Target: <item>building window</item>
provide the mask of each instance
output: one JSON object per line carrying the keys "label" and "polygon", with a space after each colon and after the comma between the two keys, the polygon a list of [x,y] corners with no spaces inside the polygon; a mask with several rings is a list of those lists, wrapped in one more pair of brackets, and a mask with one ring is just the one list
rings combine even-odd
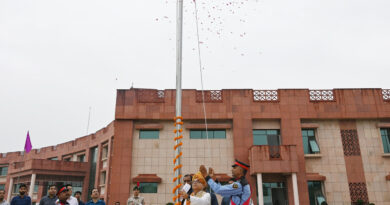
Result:
{"label": "building window", "polygon": [[13,189],[13,194],[15,194],[19,193],[19,190],[20,184],[14,184]]}
{"label": "building window", "polygon": [[71,161],[71,157],[65,157],[64,156],[63,161]]}
{"label": "building window", "polygon": [[5,190],[5,184],[0,184],[0,190]]}
{"label": "building window", "polygon": [[139,139],[159,139],[159,130],[140,130],[139,137]]}
{"label": "building window", "polygon": [[101,173],[100,181],[100,185],[105,185],[106,183],[106,172],[105,171]]}
{"label": "building window", "polygon": [[280,130],[274,129],[265,130],[253,130],[253,145],[267,145],[276,146],[280,145]]}
{"label": "building window", "polygon": [[108,145],[104,145],[102,151],[102,160],[107,159],[108,155]]}
{"label": "building window", "polygon": [[[91,163],[90,168],[90,173],[96,173],[97,159],[98,147],[93,147],[95,148],[91,148],[90,151],[89,160],[87,160]],[[94,187],[95,189],[95,174],[90,174],[88,188],[88,193],[91,193],[93,189]],[[92,195],[88,194],[88,200],[91,200],[91,196]]]}
{"label": "building window", "polygon": [[315,130],[313,129],[303,129],[302,132],[303,141],[304,153],[306,154],[310,154],[319,153],[320,151],[319,147],[316,140],[315,134]]}
{"label": "building window", "polygon": [[140,193],[157,193],[157,189],[158,185],[157,183],[140,183]]}
{"label": "building window", "polygon": [[33,193],[38,193],[39,187],[38,183],[36,183],[35,182],[34,187]]}
{"label": "building window", "polygon": [[58,160],[58,157],[51,157],[53,158],[49,158],[49,160]]}
{"label": "building window", "polygon": [[8,173],[8,167],[0,167],[0,176],[6,176]]}
{"label": "building window", "polygon": [[384,153],[390,153],[390,129],[388,128],[384,129],[383,127],[381,130],[380,128],[381,135],[384,151]]}
{"label": "building window", "polygon": [[206,130],[190,130],[190,139],[207,139],[208,136],[208,139],[226,139],[226,130],[207,130],[207,132],[206,134]]}
{"label": "building window", "polygon": [[323,190],[322,182],[320,181],[308,181],[308,187],[309,193],[310,205],[321,205],[321,203],[326,201]]}
{"label": "building window", "polygon": [[85,160],[85,154],[81,155],[78,155],[77,157],[77,161],[80,162],[84,162]]}

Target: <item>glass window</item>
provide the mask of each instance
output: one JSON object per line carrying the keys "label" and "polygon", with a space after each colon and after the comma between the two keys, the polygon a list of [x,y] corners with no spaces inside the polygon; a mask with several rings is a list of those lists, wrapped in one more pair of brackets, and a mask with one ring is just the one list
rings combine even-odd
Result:
{"label": "glass window", "polygon": [[201,139],[202,137],[202,132],[197,130],[191,130],[190,133],[190,139]]}
{"label": "glass window", "polygon": [[322,186],[322,182],[320,181],[308,181],[308,185],[309,195],[310,205],[319,205],[323,202],[326,201],[323,193]]}
{"label": "glass window", "polygon": [[103,185],[106,183],[106,172],[103,172],[101,173],[100,184]]}
{"label": "glass window", "polygon": [[51,157],[53,158],[49,158],[49,160],[58,160],[58,157]]}
{"label": "glass window", "polygon": [[103,147],[102,154],[102,159],[106,159],[108,156],[108,145],[106,145]]}
{"label": "glass window", "polygon": [[215,130],[213,134],[214,134],[214,139],[226,139],[226,131],[224,130]]}
{"label": "glass window", "polygon": [[[90,149],[89,161],[90,163],[90,173],[96,173],[97,159],[98,147],[95,147]],[[90,174],[88,188],[88,193],[91,193],[93,188],[95,187],[95,174]],[[87,194],[88,198],[88,200],[91,200],[91,195],[89,194]]]}
{"label": "glass window", "polygon": [[315,153],[318,153],[319,152],[319,148],[315,140],[311,140],[309,141],[311,150]]}
{"label": "glass window", "polygon": [[158,185],[157,183],[140,183],[140,193],[157,193],[157,189]]}
{"label": "glass window", "polygon": [[8,167],[0,167],[0,176],[6,176],[8,173]]}
{"label": "glass window", "polygon": [[84,162],[85,158],[85,155],[78,155],[77,157],[77,161],[80,162]]}
{"label": "glass window", "polygon": [[384,151],[384,153],[390,153],[390,138],[389,133],[390,135],[390,129],[380,129],[381,135]]}
{"label": "glass window", "polygon": [[305,154],[310,154],[319,153],[320,151],[318,144],[315,137],[315,130],[313,129],[303,129],[302,132],[303,143],[304,151]]}
{"label": "glass window", "polygon": [[207,136],[210,139],[226,139],[226,130],[209,130],[208,129],[207,134],[205,130],[190,130],[190,139],[207,139]]}
{"label": "glass window", "polygon": [[280,130],[276,130],[274,129],[272,130],[253,130],[253,144],[256,145],[273,145],[277,146],[280,145],[280,140],[279,138]]}
{"label": "glass window", "polygon": [[159,139],[159,130],[140,130],[139,137],[139,139]]}
{"label": "glass window", "polygon": [[19,193],[19,190],[20,184],[14,184],[13,189],[13,193]]}
{"label": "glass window", "polygon": [[287,204],[288,204],[288,197],[286,184],[283,182],[273,182],[269,183],[265,182],[264,184],[263,182],[263,195],[264,205]]}
{"label": "glass window", "polygon": [[38,183],[35,183],[33,192],[36,193],[38,192],[39,187]]}
{"label": "glass window", "polygon": [[0,190],[5,190],[5,184],[0,184]]}

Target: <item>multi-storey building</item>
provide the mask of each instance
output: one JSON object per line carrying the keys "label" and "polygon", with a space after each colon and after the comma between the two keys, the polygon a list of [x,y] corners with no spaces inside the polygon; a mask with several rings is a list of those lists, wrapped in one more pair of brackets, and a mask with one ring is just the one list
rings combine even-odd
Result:
{"label": "multi-storey building", "polygon": [[[183,90],[182,116],[184,120],[183,131],[183,147],[182,170],[183,174],[196,172],[201,164],[213,167],[218,174],[219,180],[223,183],[229,180],[234,159],[248,163],[251,167],[246,177],[250,183],[252,190],[252,199],[261,204],[318,204],[325,199],[330,204],[349,204],[360,201],[381,204],[390,204],[390,90],[380,89],[350,89],[316,90],[299,89],[259,90],[240,89],[230,90],[204,91],[204,102],[207,119],[207,133],[201,91],[193,90]],[[114,121],[98,132],[66,143],[34,150],[26,155],[20,152],[2,153],[0,160],[0,188],[7,190],[7,199],[16,194],[18,184],[22,182],[29,184],[30,188],[29,193],[35,203],[47,192],[47,185],[53,183],[59,184],[72,183],[75,190],[82,190],[85,200],[93,187],[99,187],[103,199],[111,205],[116,202],[125,203],[132,191],[132,187],[139,183],[147,204],[165,204],[172,201],[174,144],[175,90],[130,89],[117,91],[117,100]]]}

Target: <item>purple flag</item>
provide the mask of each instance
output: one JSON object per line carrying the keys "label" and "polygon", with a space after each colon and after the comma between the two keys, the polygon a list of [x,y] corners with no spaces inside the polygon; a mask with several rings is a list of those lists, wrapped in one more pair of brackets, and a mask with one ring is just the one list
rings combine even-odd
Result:
{"label": "purple flag", "polygon": [[32,146],[29,134],[29,130],[26,137],[25,145],[24,149],[26,153],[28,153],[32,150]]}

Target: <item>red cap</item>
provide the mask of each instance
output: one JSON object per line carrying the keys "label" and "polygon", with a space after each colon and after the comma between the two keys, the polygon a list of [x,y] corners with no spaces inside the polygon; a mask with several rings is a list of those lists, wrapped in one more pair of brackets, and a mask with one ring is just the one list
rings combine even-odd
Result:
{"label": "red cap", "polygon": [[65,186],[60,189],[59,190],[57,193],[57,197],[60,193],[68,191],[68,190]]}
{"label": "red cap", "polygon": [[244,163],[239,161],[239,160],[236,159],[234,165],[232,165],[232,167],[239,166],[246,170],[248,170],[250,166]]}

